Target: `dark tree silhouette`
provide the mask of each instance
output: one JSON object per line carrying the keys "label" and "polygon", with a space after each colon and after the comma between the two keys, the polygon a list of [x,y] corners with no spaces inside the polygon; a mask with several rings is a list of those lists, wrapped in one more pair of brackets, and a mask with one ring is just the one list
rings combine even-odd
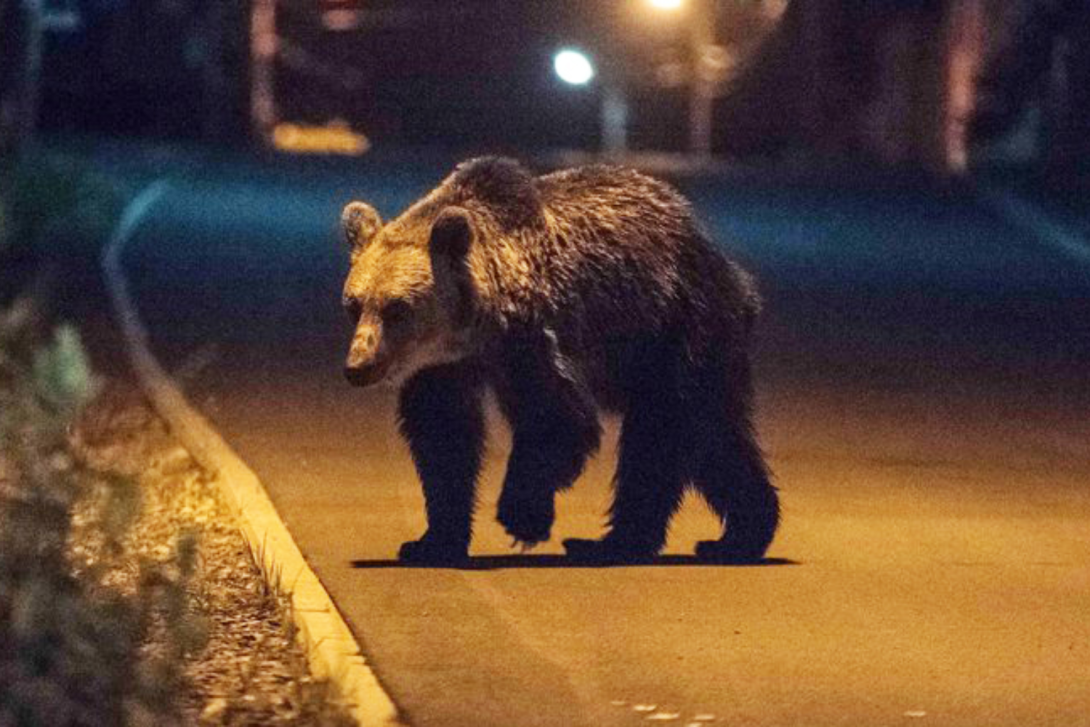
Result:
{"label": "dark tree silhouette", "polygon": [[944,171],[954,166],[950,127],[950,58],[961,37],[959,24],[970,18],[955,0],[905,0],[895,3],[872,0],[791,0],[778,27],[746,65],[718,109],[719,148],[726,153],[741,156],[804,153],[821,156],[868,157],[878,161],[908,164]]}
{"label": "dark tree silhouette", "polygon": [[1001,44],[990,57],[981,79],[981,93],[976,113],[970,122],[970,133],[976,141],[992,141],[1016,127],[1025,117],[1030,108],[1037,107],[1043,112],[1047,161],[1054,164],[1064,164],[1090,158],[1090,4],[1082,0],[1037,0],[1028,5],[1022,21],[1007,43]]}
{"label": "dark tree silhouette", "polygon": [[30,137],[34,128],[38,105],[41,51],[41,5],[34,3],[7,2],[0,0],[0,152],[17,151]]}

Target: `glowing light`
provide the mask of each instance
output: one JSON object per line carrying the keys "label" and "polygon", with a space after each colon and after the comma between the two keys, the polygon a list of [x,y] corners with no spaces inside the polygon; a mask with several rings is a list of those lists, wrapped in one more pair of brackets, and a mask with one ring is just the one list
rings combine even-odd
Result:
{"label": "glowing light", "polygon": [[656,9],[667,10],[675,10],[680,8],[683,4],[683,0],[648,0],[650,5]]}
{"label": "glowing light", "polygon": [[369,150],[371,144],[365,135],[353,131],[344,121],[336,120],[323,127],[298,125],[289,123],[280,123],[273,129],[273,144],[278,150],[300,154],[329,154],[360,155]]}
{"label": "glowing light", "polygon": [[554,58],[554,70],[561,80],[572,85],[585,85],[593,79],[595,72],[592,62],[586,54],[578,50],[570,49],[565,49],[558,52]]}

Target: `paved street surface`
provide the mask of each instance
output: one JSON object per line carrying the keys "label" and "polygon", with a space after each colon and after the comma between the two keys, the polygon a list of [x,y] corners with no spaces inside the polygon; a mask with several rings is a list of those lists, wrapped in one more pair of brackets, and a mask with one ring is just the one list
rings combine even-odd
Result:
{"label": "paved street surface", "polygon": [[570,568],[560,556],[560,538],[597,535],[603,524],[616,430],[576,488],[561,499],[553,541],[525,556],[513,550],[493,518],[508,437],[496,419],[473,549],[476,569],[403,568],[394,560],[399,544],[423,532],[423,503],[407,452],[394,433],[392,396],[348,387],[340,373],[349,333],[338,299],[347,261],[334,227],[343,202],[366,197],[389,218],[443,177],[447,163],[398,162],[365,161],[353,172],[343,165],[211,163],[182,172],[133,242],[125,261],[159,356],[264,481],[302,549],[354,628],[385,687],[413,725],[635,725],[654,718],[681,725],[713,718],[724,725],[1090,725],[1090,315],[1090,268],[1078,254],[1009,223],[965,189],[930,190],[901,180],[778,183],[746,175],[683,182],[711,233],[759,275],[767,300],[757,360],[761,433],[784,500],[784,523],[766,564],[747,567],[702,566],[689,557],[694,540],[716,536],[716,523],[698,501],[688,500],[671,533],[667,557],[648,567]]}

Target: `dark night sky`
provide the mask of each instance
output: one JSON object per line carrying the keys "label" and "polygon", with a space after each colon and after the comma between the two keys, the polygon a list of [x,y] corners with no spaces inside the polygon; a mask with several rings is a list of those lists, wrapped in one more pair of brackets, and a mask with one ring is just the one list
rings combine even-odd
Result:
{"label": "dark night sky", "polygon": [[[323,113],[327,107],[340,108],[376,138],[391,137],[413,145],[451,144],[469,147],[487,139],[490,146],[594,146],[597,142],[600,83],[583,89],[563,85],[552,72],[552,54],[560,47],[571,45],[590,51],[606,76],[632,75],[632,48],[621,41],[627,27],[613,15],[623,4],[530,1],[514,2],[444,2],[386,3],[402,10],[382,27],[366,28],[356,33],[317,35],[311,46],[362,71],[364,90],[357,95],[325,90],[296,72],[283,73],[281,89],[286,108],[299,117]],[[291,37],[308,38],[306,14],[296,14],[298,26],[285,22],[285,33]],[[659,92],[660,107],[669,109],[672,93]]]}
{"label": "dark night sky", "polygon": [[296,93],[306,83],[299,73],[285,73],[281,87],[286,109],[293,104],[301,117],[326,105],[343,107],[376,137],[396,136],[411,144],[468,143],[487,137],[495,143],[518,143],[534,139],[575,140],[594,134],[594,90],[563,88],[551,75],[550,50],[568,35],[561,25],[566,18],[561,5],[553,15],[536,11],[540,3],[490,3],[466,5],[459,11],[417,3],[418,15],[409,22],[348,34],[325,34],[335,57],[339,56],[363,72],[363,91],[353,95],[325,91],[312,85],[312,94]]}
{"label": "dark night sky", "polygon": [[[665,88],[655,85],[656,69],[692,67],[685,15],[653,11],[645,0],[277,0],[282,51],[275,76],[281,120],[320,124],[343,118],[381,147],[442,147],[461,151],[599,147],[599,108],[606,83],[622,87],[629,101],[628,139],[630,148],[678,151],[687,145],[687,86]],[[249,0],[50,0],[79,7],[86,21],[78,32],[48,36],[40,123],[45,131],[86,131],[119,135],[245,140],[249,130]],[[871,118],[875,105],[895,97],[853,80],[872,78],[887,47],[899,47],[891,28],[914,44],[911,8],[940,4],[876,2],[842,4],[848,8],[879,9],[875,24],[855,10],[831,25],[841,35],[832,49],[788,35],[782,73],[761,76],[747,104],[744,92],[732,115],[717,107],[716,145],[719,153],[764,154],[793,145],[856,149],[874,134],[852,119]],[[1021,111],[1048,95],[1051,61],[1066,58],[1062,77],[1083,80],[1090,65],[1082,49],[1090,27],[1081,1],[1042,5],[1039,25],[1060,28],[1064,33],[1015,34],[1023,44],[1000,65],[989,111],[1003,133],[1019,123]],[[718,4],[715,38],[744,59],[772,26],[758,19],[757,2],[738,2]],[[1073,81],[1044,107],[1067,114],[1055,123],[1065,131],[1064,154],[1085,155],[1086,83]],[[578,46],[594,56],[600,79],[584,89],[565,86],[552,74],[552,54],[563,46]],[[334,32],[324,27],[319,7],[356,7],[360,23],[353,31]],[[828,60],[820,103],[794,103],[811,89],[808,58]],[[210,95],[209,57],[222,57],[225,94]],[[218,13],[226,42],[217,44],[208,19]],[[817,109],[818,118],[792,112],[794,108]],[[920,75],[900,69],[905,80]],[[809,39],[826,37],[807,30]]]}
{"label": "dark night sky", "polygon": [[[592,53],[605,76],[630,80],[641,72],[630,40],[667,47],[677,36],[652,24],[637,27],[620,16],[625,4],[541,0],[368,2],[364,25],[350,33],[324,30],[312,2],[286,0],[279,16],[280,33],[306,62],[279,64],[276,90],[282,119],[321,123],[342,116],[378,143],[466,148],[591,147],[597,145],[600,83],[582,89],[565,86],[553,75],[551,57],[557,48],[573,44]],[[46,128],[191,137],[200,127],[202,96],[200,64],[193,59],[202,47],[203,1],[152,3],[86,3],[88,24],[79,35],[51,38],[47,58],[43,122]],[[628,83],[637,113],[633,115],[632,141],[666,149],[684,138],[684,105],[681,93]],[[352,89],[307,67],[351,68],[358,83]],[[236,107],[245,110],[245,78],[238,74]],[[233,54],[240,68],[245,64],[245,37]]]}

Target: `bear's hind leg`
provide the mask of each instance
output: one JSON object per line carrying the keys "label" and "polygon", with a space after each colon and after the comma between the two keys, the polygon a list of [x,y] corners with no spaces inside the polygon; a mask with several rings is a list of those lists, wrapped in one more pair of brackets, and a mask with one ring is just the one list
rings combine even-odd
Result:
{"label": "bear's hind leg", "polygon": [[401,432],[408,443],[425,495],[428,528],[423,537],[403,544],[399,553],[400,560],[415,562],[456,562],[467,558],[478,473],[481,465],[485,432],[479,383],[475,372],[463,366],[449,365],[424,370],[408,381],[401,391],[399,413]]}
{"label": "bear's hind leg", "polygon": [[602,540],[569,539],[563,542],[568,555],[575,559],[593,562],[619,563],[644,561],[657,555],[665,543],[668,523],[680,504],[684,490],[683,454],[686,449],[684,428],[678,402],[672,395],[643,397],[633,403],[626,412],[622,425],[609,533]]}
{"label": "bear's hind leg", "polygon": [[754,562],[763,557],[773,538],[779,523],[779,503],[776,488],[771,484],[763,456],[747,422],[721,421],[724,428],[703,442],[707,449],[699,459],[701,466],[695,475],[693,483],[725,525],[725,533],[720,540],[702,541],[697,544],[696,555],[702,559],[726,562]]}

